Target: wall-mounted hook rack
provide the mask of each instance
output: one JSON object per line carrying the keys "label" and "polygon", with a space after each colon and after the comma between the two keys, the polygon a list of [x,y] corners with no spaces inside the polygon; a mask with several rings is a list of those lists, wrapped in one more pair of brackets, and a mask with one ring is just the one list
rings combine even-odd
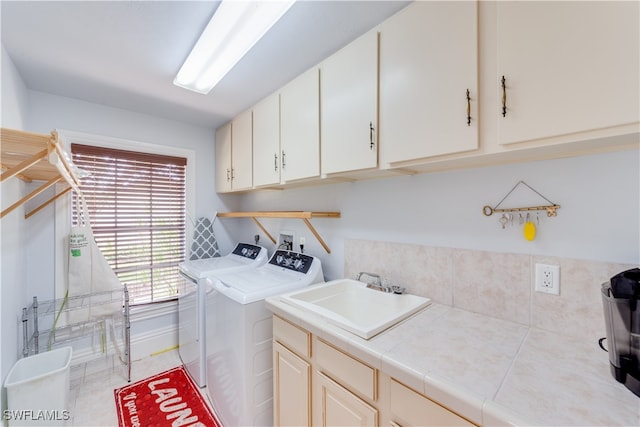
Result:
{"label": "wall-mounted hook rack", "polygon": [[[557,216],[557,211],[560,207],[560,205],[553,203],[539,192],[521,180],[511,189],[495,207],[487,205],[483,207],[483,214],[486,216],[490,216],[495,212],[501,213],[512,212],[537,211],[546,211],[548,217],[553,217]],[[509,208],[500,208],[500,206],[519,185],[524,185],[548,202],[549,205],[523,207]]]}

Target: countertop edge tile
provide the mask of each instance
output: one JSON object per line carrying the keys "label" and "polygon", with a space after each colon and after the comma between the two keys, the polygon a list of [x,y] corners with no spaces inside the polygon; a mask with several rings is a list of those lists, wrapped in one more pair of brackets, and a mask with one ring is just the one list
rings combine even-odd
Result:
{"label": "countertop edge tile", "polygon": [[482,425],[486,427],[509,426],[517,426],[532,425],[530,421],[524,421],[516,414],[494,401],[486,400],[484,403],[482,410]]}
{"label": "countertop edge tile", "polygon": [[390,377],[394,378],[401,383],[422,393],[424,393],[424,373],[418,371],[410,367],[390,358],[384,355],[382,357],[382,365],[381,370]]}
{"label": "countertop edge tile", "polygon": [[432,400],[466,418],[475,424],[482,425],[483,417],[483,407],[486,399],[451,382],[440,378],[433,374],[429,373],[424,375],[422,392]]}

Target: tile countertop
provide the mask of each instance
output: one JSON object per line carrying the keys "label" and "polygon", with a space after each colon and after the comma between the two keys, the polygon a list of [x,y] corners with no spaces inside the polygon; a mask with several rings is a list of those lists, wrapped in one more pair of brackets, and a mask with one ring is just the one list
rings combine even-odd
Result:
{"label": "tile countertop", "polygon": [[410,318],[370,339],[366,340],[341,329],[313,314],[284,303],[277,297],[266,298],[267,306],[274,313],[286,318],[357,357],[479,425],[597,426],[640,426],[640,399],[615,380],[610,373],[607,353],[601,350],[596,342],[590,342],[438,304],[434,304]]}

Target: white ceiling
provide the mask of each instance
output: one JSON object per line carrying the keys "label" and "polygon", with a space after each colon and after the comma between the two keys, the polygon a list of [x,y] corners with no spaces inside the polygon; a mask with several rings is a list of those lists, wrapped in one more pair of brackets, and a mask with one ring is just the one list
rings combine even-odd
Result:
{"label": "white ceiling", "polygon": [[175,75],[219,3],[215,1],[0,1],[1,41],[29,89],[215,128],[279,88],[304,71],[318,63],[407,4],[403,1],[322,1],[299,0],[270,31],[207,96],[173,86]]}

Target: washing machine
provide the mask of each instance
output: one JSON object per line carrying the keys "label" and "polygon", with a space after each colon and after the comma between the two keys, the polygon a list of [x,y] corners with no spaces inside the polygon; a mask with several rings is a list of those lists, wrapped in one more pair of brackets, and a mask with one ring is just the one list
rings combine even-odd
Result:
{"label": "washing machine", "polygon": [[217,294],[213,316],[209,318],[215,323],[206,325],[214,330],[215,339],[207,356],[207,392],[216,413],[224,426],[273,426],[272,314],[266,307],[264,298],[325,281],[320,260],[312,256],[292,251],[276,250],[267,263],[258,268],[230,273],[222,272],[207,279]]}
{"label": "washing machine", "polygon": [[183,262],[179,264],[179,272],[185,278],[184,289],[178,296],[179,354],[184,366],[197,385],[201,387],[206,387],[207,320],[208,314],[216,296],[212,286],[208,284],[205,279],[215,272],[229,272],[255,268],[265,264],[268,259],[267,250],[261,246],[245,243],[238,243],[232,252],[224,256]]}

